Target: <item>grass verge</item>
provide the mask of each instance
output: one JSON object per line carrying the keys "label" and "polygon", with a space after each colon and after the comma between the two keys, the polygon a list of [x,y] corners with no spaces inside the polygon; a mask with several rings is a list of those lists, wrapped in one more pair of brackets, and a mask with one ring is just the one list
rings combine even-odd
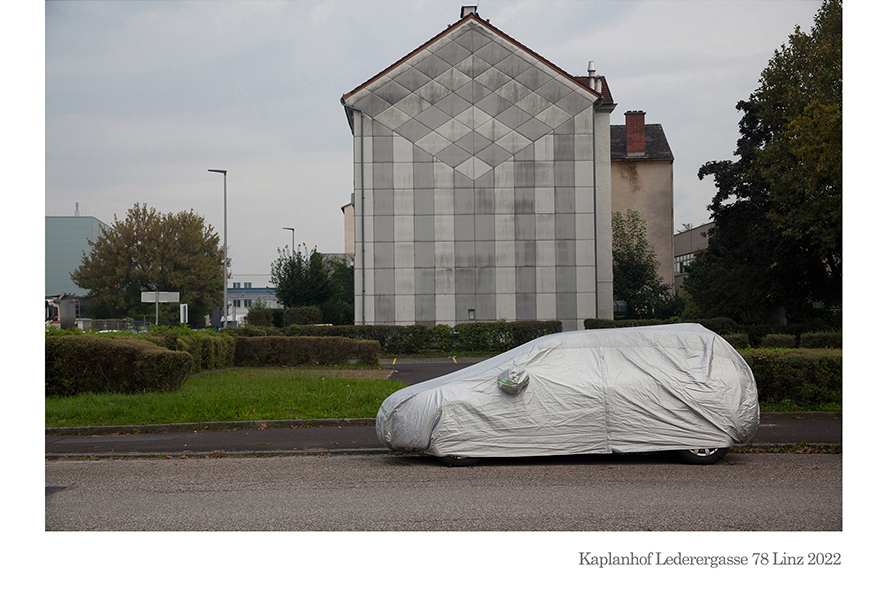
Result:
{"label": "grass verge", "polygon": [[217,421],[316,419],[337,418],[374,418],[382,400],[405,385],[386,378],[390,371],[379,369],[240,368],[190,377],[179,391],[171,392],[151,392],[136,394],[91,393],[68,397],[46,397],[45,402],[45,427],[158,424]]}
{"label": "grass verge", "polygon": [[[68,397],[46,397],[45,402],[45,427],[108,426],[197,422],[223,422],[227,421],[362,418],[374,418],[381,402],[404,384],[387,379],[390,370],[369,368],[356,369],[274,368],[238,368],[192,376],[179,391],[132,394],[91,393]],[[818,405],[814,407],[800,406],[788,399],[775,403],[761,403],[761,411],[841,411],[841,404]]]}

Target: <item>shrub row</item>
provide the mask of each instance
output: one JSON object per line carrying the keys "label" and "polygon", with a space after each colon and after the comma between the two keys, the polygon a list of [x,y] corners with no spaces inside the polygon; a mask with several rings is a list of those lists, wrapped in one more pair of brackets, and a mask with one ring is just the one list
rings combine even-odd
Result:
{"label": "shrub row", "polygon": [[71,395],[93,391],[104,391],[122,393],[134,393],[146,391],[172,391],[180,388],[193,369],[194,358],[186,352],[168,350],[145,340],[133,336],[112,338],[84,334],[54,336],[45,338],[45,395]]}
{"label": "shrub row", "polygon": [[[667,320],[649,319],[612,320],[604,319],[588,319],[584,320],[584,329],[593,329],[620,328],[682,323],[688,320],[684,320],[679,317],[674,317]],[[710,318],[706,319],[691,320],[693,323],[697,323],[714,332],[721,335],[738,332],[739,324],[730,318]]]}
{"label": "shrub row", "polygon": [[842,350],[782,349],[745,349],[739,351],[752,370],[758,387],[758,395],[761,402],[776,402],[790,400],[799,405],[813,405],[842,402]]}
{"label": "shrub row", "polygon": [[379,358],[379,342],[335,337],[303,337],[268,336],[256,338],[238,339],[234,362],[235,366],[292,366],[308,364],[343,364],[352,362],[368,365],[377,365]]}
{"label": "shrub row", "polygon": [[172,351],[181,351],[189,353],[194,359],[193,371],[198,372],[229,367],[234,364],[234,355],[236,339],[230,336],[220,335],[214,332],[194,331],[183,329],[162,329],[144,336],[146,340]]}
{"label": "shrub row", "polygon": [[[755,326],[741,325],[729,318],[712,318],[693,321],[722,336],[736,349],[751,347],[776,348],[842,348],[842,332],[838,330],[809,330],[818,326],[800,324],[788,326],[777,326],[767,325]],[[595,329],[618,328],[679,323],[683,321],[679,318],[672,318],[668,320],[623,320],[585,319],[584,324],[585,329]]]}
{"label": "shrub row", "polygon": [[412,354],[424,352],[471,352],[494,353],[502,352],[544,335],[561,332],[562,324],[558,321],[499,321],[495,322],[471,322],[459,324],[453,327],[444,324],[431,327],[421,325],[403,326],[386,325],[316,326],[294,325],[285,329],[286,336],[335,336],[360,340],[373,340],[379,343],[381,352],[385,354]]}
{"label": "shrub row", "polygon": [[250,326],[271,327],[283,328],[285,326],[296,324],[301,325],[320,324],[323,319],[322,311],[319,307],[313,306],[304,307],[281,309],[251,309],[247,316],[247,322]]}
{"label": "shrub row", "polygon": [[378,342],[363,342],[342,338],[288,338],[283,336],[259,338],[238,338],[234,333],[220,334],[177,328],[161,328],[144,335],[120,334],[97,335],[47,332],[45,340],[45,366],[46,382],[45,395],[70,395],[93,391],[132,393],[147,391],[170,391],[179,389],[189,375],[195,372],[237,366],[269,366],[357,362],[376,366],[379,356]]}
{"label": "shrub row", "polygon": [[[756,348],[771,348],[790,349],[794,348],[813,349],[842,349],[842,332],[809,332],[797,335],[784,333],[768,334],[759,339]],[[748,348],[752,346],[750,337],[745,333],[734,333],[722,335],[735,349]]]}

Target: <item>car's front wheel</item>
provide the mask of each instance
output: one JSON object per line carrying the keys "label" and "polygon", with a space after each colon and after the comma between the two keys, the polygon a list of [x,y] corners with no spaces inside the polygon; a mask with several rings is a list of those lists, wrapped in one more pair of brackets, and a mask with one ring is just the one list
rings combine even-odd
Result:
{"label": "car's front wheel", "polygon": [[724,448],[700,448],[696,449],[680,450],[676,452],[679,459],[686,463],[698,465],[706,465],[713,464],[721,460],[727,453],[729,449],[726,447]]}

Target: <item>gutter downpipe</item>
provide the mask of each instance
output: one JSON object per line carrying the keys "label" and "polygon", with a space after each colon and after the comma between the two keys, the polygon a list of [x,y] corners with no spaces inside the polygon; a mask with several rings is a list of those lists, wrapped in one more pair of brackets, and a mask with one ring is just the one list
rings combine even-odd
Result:
{"label": "gutter downpipe", "polygon": [[594,217],[594,259],[595,281],[595,317],[600,319],[600,311],[599,274],[598,270],[599,266],[597,233],[598,219],[597,187],[598,181],[597,172],[596,149],[597,138],[596,131],[596,123],[597,107],[602,103],[603,99],[602,95],[593,103],[592,134],[593,138],[592,151],[593,165],[592,163],[593,181]]}
{"label": "gutter downpipe", "polygon": [[[364,112],[359,108],[346,104],[343,97],[341,103],[345,109],[360,113],[360,187],[361,209],[360,223],[361,225],[361,323],[365,326],[365,278],[366,274],[365,265],[365,183],[364,168],[365,164],[364,159]],[[352,123],[352,133],[354,128]]]}

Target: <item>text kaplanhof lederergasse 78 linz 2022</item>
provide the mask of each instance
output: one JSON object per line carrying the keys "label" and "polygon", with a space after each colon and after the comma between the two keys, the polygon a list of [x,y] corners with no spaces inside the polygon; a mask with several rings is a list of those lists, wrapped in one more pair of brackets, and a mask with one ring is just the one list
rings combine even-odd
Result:
{"label": "text kaplanhof lederergasse 78 linz 2022", "polygon": [[841,566],[842,557],[840,553],[820,552],[796,553],[775,551],[769,552],[754,552],[744,555],[731,555],[691,554],[680,552],[671,553],[656,551],[645,553],[631,553],[605,553],[579,552],[579,566],[595,566],[601,568],[612,566],[688,566],[716,568],[723,566]]}

